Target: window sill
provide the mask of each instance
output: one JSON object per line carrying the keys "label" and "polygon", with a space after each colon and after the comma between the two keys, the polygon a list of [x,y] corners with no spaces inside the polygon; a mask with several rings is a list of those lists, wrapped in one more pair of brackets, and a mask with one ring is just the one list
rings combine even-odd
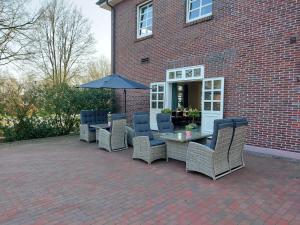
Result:
{"label": "window sill", "polygon": [[184,25],[184,27],[192,26],[193,25],[204,22],[208,21],[213,19],[213,15],[212,15],[202,18],[199,19],[191,22],[186,22]]}
{"label": "window sill", "polygon": [[150,35],[142,37],[136,38],[135,42],[139,42],[144,40],[149,39],[153,37],[153,34]]}

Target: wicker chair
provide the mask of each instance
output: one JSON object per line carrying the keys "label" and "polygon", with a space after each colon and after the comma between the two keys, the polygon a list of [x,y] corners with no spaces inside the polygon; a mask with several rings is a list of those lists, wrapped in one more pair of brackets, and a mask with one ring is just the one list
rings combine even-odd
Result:
{"label": "wicker chair", "polygon": [[245,166],[243,154],[244,146],[246,141],[246,137],[247,129],[248,122],[246,118],[231,118],[233,121],[233,135],[231,143],[229,150],[229,154],[228,157],[230,169],[232,172],[239,169],[243,168]]}
{"label": "wicker chair", "polygon": [[90,125],[95,124],[95,112],[91,110],[82,110],[80,113],[80,140],[83,140],[87,142],[92,142],[96,140],[96,133],[95,128],[90,127]]}
{"label": "wicker chair", "polygon": [[157,124],[159,133],[173,133],[174,131],[174,126],[171,120],[171,114],[162,113],[158,113],[160,114],[157,114]]}
{"label": "wicker chair", "polygon": [[98,147],[104,149],[108,150],[109,152],[123,150],[128,148],[127,141],[127,137],[126,130],[125,125],[126,127],[126,121],[125,119],[122,119],[118,120],[114,120],[111,127],[111,131],[107,131],[106,129],[100,129],[99,132],[99,140]]}
{"label": "wicker chair", "polygon": [[158,159],[165,159],[166,157],[166,147],[165,142],[161,140],[155,139],[152,132],[150,128],[150,120],[149,113],[144,113],[146,114],[134,115],[133,122],[134,126],[135,136],[133,139],[133,149],[134,147],[132,159],[136,159],[137,158],[146,161],[149,165],[154,161]]}
{"label": "wicker chair", "polygon": [[209,176],[214,180],[215,180],[229,173],[230,173],[230,169],[228,159],[228,153],[231,142],[233,131],[233,125],[232,120],[221,119],[223,120],[214,120],[214,131],[212,140],[210,145],[204,145],[194,142],[190,142],[188,147],[186,159],[186,171],[197,171]]}
{"label": "wicker chair", "polygon": [[[135,133],[133,128],[128,126],[126,126],[127,136],[127,141],[128,145],[133,146],[133,138],[135,137]],[[147,112],[135,112],[134,115],[149,115],[149,113]]]}
{"label": "wicker chair", "polygon": [[90,125],[99,124],[103,124],[107,123],[107,115],[108,111],[106,110],[82,110],[80,114],[80,139],[88,142],[92,142],[96,140],[96,132],[95,128],[91,127],[90,126]]}

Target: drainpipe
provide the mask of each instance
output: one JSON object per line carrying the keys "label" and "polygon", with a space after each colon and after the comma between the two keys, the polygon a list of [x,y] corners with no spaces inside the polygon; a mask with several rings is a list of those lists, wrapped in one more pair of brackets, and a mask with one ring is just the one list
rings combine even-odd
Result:
{"label": "drainpipe", "polygon": [[111,73],[114,74],[115,72],[115,10],[113,6],[109,3],[109,0],[106,0],[106,4],[111,8]]}

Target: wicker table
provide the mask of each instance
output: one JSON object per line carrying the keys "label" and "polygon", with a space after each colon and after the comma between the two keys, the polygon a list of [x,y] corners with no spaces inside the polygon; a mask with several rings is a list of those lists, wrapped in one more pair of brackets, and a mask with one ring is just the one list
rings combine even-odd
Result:
{"label": "wicker table", "polygon": [[186,155],[189,142],[192,141],[206,140],[206,138],[211,136],[213,134],[201,133],[203,132],[196,130],[198,131],[192,131],[192,136],[190,137],[186,137],[185,131],[183,131],[172,133],[168,133],[160,134],[160,138],[164,140],[166,142],[167,150],[167,155],[166,159],[170,158],[186,162]]}
{"label": "wicker table", "polygon": [[99,130],[102,129],[110,129],[110,126],[107,124],[93,124],[95,125],[90,125],[90,127],[92,127],[96,129],[96,142],[100,141],[99,140],[98,136],[99,138]]}

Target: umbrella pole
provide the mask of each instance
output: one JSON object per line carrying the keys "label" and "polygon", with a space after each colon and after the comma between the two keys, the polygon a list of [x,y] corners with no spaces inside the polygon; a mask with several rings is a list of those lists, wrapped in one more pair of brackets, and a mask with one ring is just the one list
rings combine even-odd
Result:
{"label": "umbrella pole", "polygon": [[125,109],[125,115],[126,113],[126,98],[127,92],[125,88],[124,90],[124,96],[125,100],[124,98],[125,105],[124,107]]}

